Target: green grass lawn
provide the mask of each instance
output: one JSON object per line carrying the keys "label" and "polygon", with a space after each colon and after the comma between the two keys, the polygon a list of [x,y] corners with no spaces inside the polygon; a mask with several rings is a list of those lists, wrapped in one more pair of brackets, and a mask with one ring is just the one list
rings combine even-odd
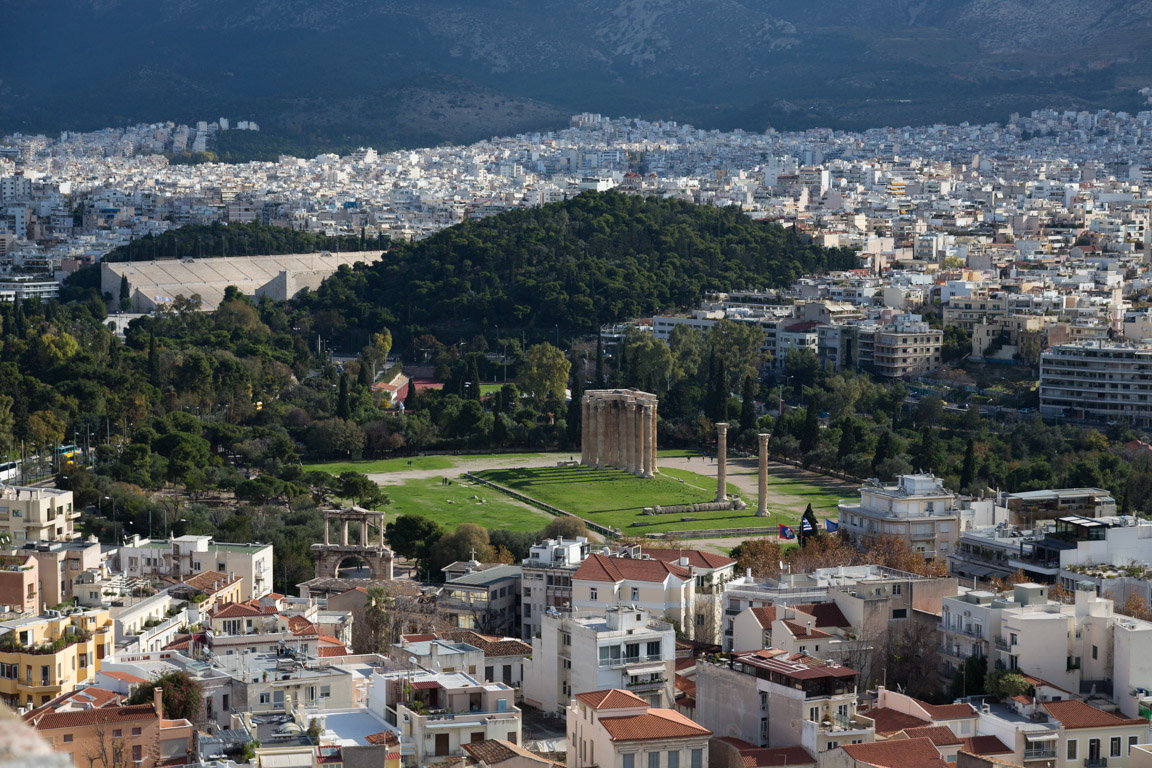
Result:
{"label": "green grass lawn", "polygon": [[308,463],[303,465],[304,471],[324,471],[336,475],[346,471],[352,471],[369,474],[402,472],[414,470],[446,470],[456,468],[467,470],[470,465],[495,460],[507,460],[568,459],[572,452],[563,454],[557,453],[529,453],[442,455],[417,456],[410,458],[400,458],[369,460],[354,460],[330,462]]}
{"label": "green grass lawn", "polygon": [[[616,469],[597,470],[585,467],[549,467],[544,468],[495,469],[479,473],[483,477],[600,524],[619,528],[626,534],[640,534],[661,531],[774,525],[780,521],[755,517],[754,504],[749,510],[704,512],[694,513],[695,521],[680,521],[681,515],[642,516],[643,508],[658,505],[688,504],[711,501],[714,497],[714,479],[681,470],[664,470],[655,478],[643,479]],[[662,521],[655,525],[631,526],[632,521],[655,521]],[[729,492],[736,493],[737,488],[729,483]]]}
{"label": "green grass lawn", "polygon": [[398,485],[387,486],[384,490],[392,503],[382,509],[387,513],[385,521],[390,521],[402,514],[418,514],[436,521],[450,530],[465,522],[472,522],[489,529],[502,529],[518,531],[540,531],[553,519],[551,515],[513,502],[495,489],[454,479],[451,486],[442,485],[439,479],[415,478]]}

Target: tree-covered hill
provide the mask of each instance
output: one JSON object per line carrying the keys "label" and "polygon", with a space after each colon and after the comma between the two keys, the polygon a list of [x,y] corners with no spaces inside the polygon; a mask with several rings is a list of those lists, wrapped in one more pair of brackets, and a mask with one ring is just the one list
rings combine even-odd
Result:
{"label": "tree-covered hill", "polygon": [[332,335],[356,349],[366,341],[367,335],[382,326],[400,329],[400,336],[486,332],[494,326],[549,334],[588,332],[603,323],[647,315],[664,309],[693,305],[706,290],[787,286],[803,274],[850,268],[858,263],[853,251],[802,244],[792,230],[754,220],[737,210],[611,192],[585,193],[564,202],[509,212],[455,226],[417,243],[395,244],[379,264],[338,273],[301,301],[315,313],[338,314],[346,325],[332,328]]}

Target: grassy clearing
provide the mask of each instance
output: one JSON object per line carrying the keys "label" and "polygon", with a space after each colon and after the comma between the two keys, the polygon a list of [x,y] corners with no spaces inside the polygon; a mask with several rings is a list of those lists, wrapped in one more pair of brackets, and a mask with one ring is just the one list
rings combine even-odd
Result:
{"label": "grassy clearing", "polygon": [[[754,516],[755,510],[703,512],[692,515],[698,520],[681,522],[679,515],[653,517],[641,515],[644,507],[708,502],[714,498],[715,480],[683,470],[670,470],[650,479],[642,479],[616,469],[596,470],[585,467],[549,467],[541,468],[494,469],[480,473],[483,477],[600,524],[619,528],[631,534],[677,530],[763,526],[776,523]],[[632,526],[633,521],[651,522],[660,521],[658,525]],[[735,493],[736,487],[729,484],[729,491]]]}
{"label": "grassy clearing", "polygon": [[352,471],[368,474],[380,474],[413,471],[438,471],[454,469],[468,471],[470,467],[495,462],[515,463],[516,461],[567,460],[572,453],[499,453],[494,454],[438,455],[416,456],[410,459],[406,458],[311,463],[303,465],[305,471],[324,471],[336,475],[346,471]]}
{"label": "grassy clearing", "polygon": [[473,522],[486,528],[520,531],[540,531],[553,518],[546,513],[512,501],[494,489],[454,479],[451,486],[443,485],[439,479],[415,478],[398,485],[389,486],[384,490],[393,503],[385,507],[386,520],[390,521],[402,514],[418,514],[436,521],[450,530],[465,522]]}

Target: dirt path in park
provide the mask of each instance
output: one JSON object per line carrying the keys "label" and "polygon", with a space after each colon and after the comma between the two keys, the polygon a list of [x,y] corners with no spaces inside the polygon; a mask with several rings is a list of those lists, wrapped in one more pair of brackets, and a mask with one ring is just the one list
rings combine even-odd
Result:
{"label": "dirt path in park", "polygon": [[[401,484],[409,480],[448,477],[454,480],[464,473],[493,469],[536,467],[549,467],[556,466],[557,462],[570,459],[569,454],[557,454],[538,458],[508,457],[497,455],[481,458],[475,458],[467,456],[446,456],[455,463],[450,468],[426,470],[422,469],[402,469],[397,471],[381,473],[368,473],[367,477],[382,486]],[[578,453],[574,458],[580,459]]]}

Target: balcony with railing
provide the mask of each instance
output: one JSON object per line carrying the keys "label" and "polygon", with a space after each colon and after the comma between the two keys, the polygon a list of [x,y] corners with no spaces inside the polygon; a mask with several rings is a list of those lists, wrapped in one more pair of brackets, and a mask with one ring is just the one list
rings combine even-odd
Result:
{"label": "balcony with railing", "polygon": [[634,664],[665,661],[662,654],[638,654],[640,655],[603,658],[599,658],[599,667],[604,668],[620,667]]}
{"label": "balcony with railing", "polygon": [[1023,760],[1052,760],[1056,758],[1057,754],[1056,742],[1046,742],[1042,745],[1031,746],[1024,749],[1023,756]]}
{"label": "balcony with railing", "polygon": [[1084,768],[1107,768],[1108,762],[1108,758],[1104,757],[1095,757],[1097,758],[1088,757],[1083,760]]}

